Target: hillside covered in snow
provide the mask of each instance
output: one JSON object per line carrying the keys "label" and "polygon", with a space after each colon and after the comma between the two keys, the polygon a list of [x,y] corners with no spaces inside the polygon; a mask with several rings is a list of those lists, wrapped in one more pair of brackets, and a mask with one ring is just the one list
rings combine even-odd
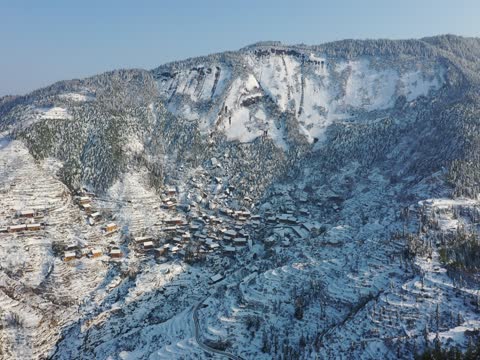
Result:
{"label": "hillside covered in snow", "polygon": [[194,359],[215,358],[246,359],[410,359],[429,350],[474,353],[480,345],[480,238],[479,165],[480,143],[480,40],[449,35],[415,40],[348,40],[315,46],[261,42],[242,49],[165,64],[151,70],[118,70],[81,80],[62,81],[27,95],[0,98],[0,359]]}

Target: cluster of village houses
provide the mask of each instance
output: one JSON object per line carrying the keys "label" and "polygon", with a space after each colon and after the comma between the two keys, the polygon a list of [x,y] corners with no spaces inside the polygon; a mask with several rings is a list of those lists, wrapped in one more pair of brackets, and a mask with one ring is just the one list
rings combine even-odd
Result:
{"label": "cluster of village houses", "polygon": [[[304,208],[297,209],[295,205],[286,201],[281,209],[266,210],[262,215],[252,214],[247,209],[235,210],[225,207],[221,207],[204,211],[199,207],[194,209],[189,207],[185,208],[178,206],[176,187],[167,187],[162,198],[162,208],[166,209],[168,216],[164,218],[160,232],[135,236],[131,234],[121,234],[129,239],[129,248],[139,255],[151,254],[161,261],[169,257],[185,258],[187,256],[200,257],[213,253],[220,253],[224,255],[232,255],[243,249],[252,248],[254,235],[258,229],[268,227],[271,231],[271,236],[265,237],[264,242],[266,246],[272,246],[280,242],[281,246],[288,246],[291,240],[304,238],[311,232],[316,230],[317,226],[305,220],[309,215],[308,209]],[[106,237],[119,231],[117,223],[108,223],[94,207],[92,202],[93,194],[80,196],[77,201],[82,210],[87,214],[90,225],[103,221],[103,232]],[[119,247],[111,246],[108,253],[112,259],[120,258],[124,255]],[[99,255],[100,249],[92,249],[90,256],[94,257],[93,250]],[[72,258],[65,256],[65,260]]]}
{"label": "cluster of village houses", "polygon": [[[129,234],[122,234],[130,239],[130,248],[139,254],[146,254],[151,253],[160,260],[170,256],[182,258],[186,256],[186,248],[192,244],[197,245],[192,256],[200,256],[215,252],[221,252],[225,254],[234,254],[238,249],[253,245],[250,237],[251,231],[261,225],[261,219],[259,215],[253,215],[247,210],[235,211],[228,209],[219,209],[216,215],[199,214],[194,217],[189,210],[182,212],[177,210],[177,192],[175,188],[169,186],[165,191],[165,195],[162,202],[162,208],[166,209],[170,217],[164,219],[161,229],[161,233],[136,236]],[[76,203],[86,214],[88,223],[93,226],[100,222],[104,221],[101,212],[95,209],[93,202],[94,198],[93,194],[83,194],[76,198]],[[65,247],[64,260],[69,261],[84,255],[92,257],[97,257],[103,255],[102,250],[98,248],[88,249],[80,249],[76,243]],[[119,231],[119,226],[113,222],[102,225],[103,234],[106,238]],[[124,256],[119,246],[111,246],[107,254],[115,260]]]}
{"label": "cluster of village houses", "polygon": [[33,232],[41,230],[46,226],[42,221],[45,215],[45,211],[27,210],[16,211],[13,217],[15,222],[5,227],[0,227],[0,233],[10,233],[29,232]]}
{"label": "cluster of village houses", "polygon": [[[224,207],[217,208],[213,211],[204,211],[200,208],[191,209],[177,206],[177,192],[175,187],[166,187],[161,206],[167,214],[161,225],[160,232],[138,236],[131,234],[119,233],[120,228],[117,223],[108,221],[111,217],[95,207],[95,194],[84,191],[75,197],[75,202],[84,213],[88,223],[92,226],[99,226],[108,246],[102,247],[82,246],[77,243],[65,244],[62,255],[65,262],[84,257],[95,258],[106,256],[113,260],[121,259],[125,255],[119,245],[111,237],[126,239],[129,251],[133,251],[140,256],[152,255],[160,261],[164,261],[168,258],[200,258],[212,253],[219,253],[226,256],[232,255],[244,249],[252,248],[254,235],[258,229],[270,228],[270,236],[263,238],[264,245],[268,247],[279,243],[287,247],[293,238],[305,238],[314,226],[302,220],[302,216],[308,217],[308,210],[304,209],[297,210],[286,201],[281,209],[266,210],[262,215],[252,214],[247,209],[235,210]],[[42,230],[47,225],[41,221],[46,213],[33,210],[22,210],[15,214],[15,223],[4,228],[0,228],[0,232],[33,232]],[[300,220],[295,216],[300,216]]]}

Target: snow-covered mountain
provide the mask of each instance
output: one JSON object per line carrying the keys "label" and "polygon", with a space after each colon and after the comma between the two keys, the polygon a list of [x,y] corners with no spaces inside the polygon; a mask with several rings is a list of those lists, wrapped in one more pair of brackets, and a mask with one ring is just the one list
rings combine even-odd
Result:
{"label": "snow-covered mountain", "polygon": [[478,251],[479,138],[480,40],[448,35],[416,40],[348,40],[316,46],[261,42],[242,49],[163,65],[153,70],[119,70],[80,80],[63,81],[25,96],[0,98],[0,317],[0,358],[102,359],[181,359],[221,357],[252,359],[381,359],[410,358],[433,347],[471,349],[479,342]]}
{"label": "snow-covered mountain", "polygon": [[250,142],[266,132],[280,147],[285,147],[285,130],[280,121],[274,121],[277,114],[287,112],[297,119],[300,132],[310,143],[322,136],[326,128],[334,121],[352,118],[359,113],[393,108],[399,96],[411,102],[421,96],[427,96],[443,86],[445,69],[440,61],[420,59],[414,56],[405,56],[393,59],[377,56],[360,57],[352,59],[327,56],[321,49],[258,45],[245,48],[235,55],[234,60],[228,61],[222,57],[168,65],[156,69],[154,73],[158,83],[160,95],[166,103],[169,111],[187,119],[199,122],[205,131],[223,131],[228,139],[243,142]]}

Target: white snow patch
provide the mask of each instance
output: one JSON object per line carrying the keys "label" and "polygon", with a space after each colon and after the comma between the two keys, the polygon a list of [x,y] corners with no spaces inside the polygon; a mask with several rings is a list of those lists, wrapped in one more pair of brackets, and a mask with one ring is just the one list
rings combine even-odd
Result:
{"label": "white snow patch", "polygon": [[384,109],[393,105],[396,84],[398,80],[398,75],[396,71],[392,70],[387,70],[379,71],[371,68],[369,61],[365,60],[349,61],[347,68],[350,73],[347,80],[345,90],[345,96],[343,100],[344,105],[349,105],[355,107],[363,108],[369,111],[379,109]]}
{"label": "white snow patch", "polygon": [[441,85],[438,77],[434,77],[430,79],[426,78],[424,73],[419,70],[415,72],[409,72],[402,75],[400,80],[401,84],[401,91],[406,97],[408,101],[412,101],[420,96],[426,96],[429,92],[433,90],[437,90]]}
{"label": "white snow patch", "polygon": [[77,102],[82,102],[93,101],[95,98],[95,96],[90,94],[76,93],[63,93],[65,94],[60,94],[59,97],[65,99]]}
{"label": "white snow patch", "polygon": [[262,132],[259,127],[256,119],[261,120],[251,116],[249,109],[245,108],[241,108],[236,110],[232,116],[231,123],[227,129],[226,133],[228,140],[237,140],[241,142],[250,142],[262,134]]}
{"label": "white snow patch", "polygon": [[251,91],[259,87],[259,85],[257,81],[253,75],[251,74],[250,73],[245,83],[245,88],[247,91]]}
{"label": "white snow patch", "polygon": [[126,143],[125,148],[125,150],[128,152],[134,153],[135,154],[139,154],[143,152],[144,150],[144,146],[142,142],[137,138],[132,138]]}
{"label": "white snow patch", "polygon": [[69,120],[73,118],[68,112],[67,109],[59,107],[52,107],[48,108],[38,108],[39,116],[40,119],[64,119]]}

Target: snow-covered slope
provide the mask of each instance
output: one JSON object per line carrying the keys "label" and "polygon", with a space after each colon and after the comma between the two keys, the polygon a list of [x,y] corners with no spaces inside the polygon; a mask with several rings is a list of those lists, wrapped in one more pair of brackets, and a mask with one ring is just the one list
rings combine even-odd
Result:
{"label": "snow-covered slope", "polygon": [[276,42],[257,43],[242,49],[163,65],[153,70],[119,70],[81,80],[63,81],[25,96],[0,98],[0,358],[43,359],[316,359],[410,359],[427,348],[457,346],[462,350],[479,342],[479,230],[480,159],[479,40],[442,36],[417,40],[349,40],[316,46],[286,46]]}
{"label": "snow-covered slope", "polygon": [[236,57],[237,62],[231,65],[207,59],[191,64],[181,64],[178,69],[162,68],[155,70],[160,93],[171,111],[180,116],[201,122],[206,131],[218,130],[224,132],[228,139],[249,142],[264,134],[274,139],[277,145],[285,148],[283,127],[275,118],[278,112],[287,112],[298,120],[300,132],[311,142],[316,138],[321,137],[328,125],[335,121],[354,117],[357,113],[393,108],[400,96],[411,102],[419,97],[432,95],[444,85],[444,69],[440,62],[427,61],[413,57],[404,57],[395,61],[384,57],[360,57],[353,59],[326,56],[322,53],[306,49],[292,50],[282,46],[270,47],[257,46],[241,52]]}

